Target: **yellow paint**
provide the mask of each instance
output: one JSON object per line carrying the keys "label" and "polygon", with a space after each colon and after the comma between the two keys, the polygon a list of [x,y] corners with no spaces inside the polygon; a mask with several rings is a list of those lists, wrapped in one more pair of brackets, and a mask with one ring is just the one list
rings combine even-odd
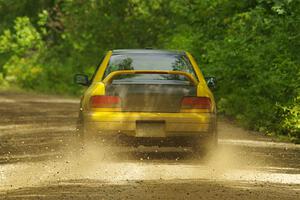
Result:
{"label": "yellow paint", "polygon": [[[108,76],[103,79],[103,76],[107,67],[113,51],[108,51],[96,74],[94,79],[90,86],[86,91],[82,100],[81,105],[85,122],[91,124],[95,123],[102,124],[106,122],[113,123],[118,123],[115,126],[118,130],[122,128],[122,124],[124,124],[124,130],[130,127],[135,127],[135,125],[129,124],[125,125],[127,122],[134,123],[138,120],[164,120],[170,129],[169,131],[174,131],[179,130],[180,127],[191,126],[195,130],[203,130],[208,127],[208,125],[211,121],[212,116],[216,111],[216,106],[213,95],[208,87],[207,88],[206,82],[195,60],[190,53],[186,52],[186,54],[192,65],[196,74],[197,80],[193,75],[186,72],[179,71],[157,70],[126,70],[111,72]],[[169,113],[137,112],[122,112],[120,108],[95,108],[91,109],[89,106],[90,97],[96,95],[105,95],[105,86],[111,82],[115,76],[122,74],[137,74],[140,73],[153,73],[176,74],[182,75],[188,78],[192,84],[197,85],[197,96],[209,97],[212,102],[212,110],[204,109],[183,109],[178,113]],[[113,127],[111,123],[109,128]]]}
{"label": "yellow paint", "polygon": [[101,63],[99,68],[97,72],[96,73],[95,77],[93,81],[93,83],[98,82],[100,82],[102,79],[105,71],[108,65],[110,58],[112,54],[112,51],[108,51],[108,52],[105,57],[102,63]]}
{"label": "yellow paint", "polygon": [[120,70],[112,72],[102,81],[105,85],[110,84],[114,77],[119,76],[117,75],[128,74],[145,74],[149,73],[154,74],[169,74],[182,75],[189,79],[189,81],[195,85],[195,86],[198,85],[198,81],[190,74],[186,72],[180,71],[161,70],[160,70]]}
{"label": "yellow paint", "polygon": [[186,122],[187,123],[208,123],[211,117],[211,113],[164,113],[142,112],[110,112],[106,111],[98,112],[91,111],[86,113],[85,114],[85,118],[89,119],[89,121],[119,121],[117,122],[128,121],[147,120],[149,121],[162,120],[170,122],[182,123]]}
{"label": "yellow paint", "polygon": [[206,83],[205,79],[198,65],[195,60],[190,53],[186,52],[186,54],[190,61],[195,71],[198,78],[199,82],[197,89],[197,96],[201,96],[208,97],[211,99],[212,103],[212,108],[211,112],[216,112],[216,106],[213,94],[212,93],[208,87]]}

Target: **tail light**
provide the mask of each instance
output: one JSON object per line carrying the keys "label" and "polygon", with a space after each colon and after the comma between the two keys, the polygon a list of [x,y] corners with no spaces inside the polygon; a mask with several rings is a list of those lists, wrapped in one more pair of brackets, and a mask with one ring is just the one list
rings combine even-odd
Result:
{"label": "tail light", "polygon": [[184,109],[211,109],[212,103],[211,104],[211,99],[207,97],[184,97],[182,100],[181,104],[181,108]]}
{"label": "tail light", "polygon": [[116,96],[92,96],[90,100],[90,104],[92,108],[113,108],[120,107],[121,103],[121,101],[120,97]]}

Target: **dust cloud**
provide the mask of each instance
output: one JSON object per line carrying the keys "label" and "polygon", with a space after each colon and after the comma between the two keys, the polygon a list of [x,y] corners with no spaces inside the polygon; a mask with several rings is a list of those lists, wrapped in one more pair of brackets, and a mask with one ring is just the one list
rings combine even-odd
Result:
{"label": "dust cloud", "polygon": [[[95,180],[103,182],[107,184],[123,184],[127,181],[142,180],[142,181],[153,180],[179,180],[202,179],[224,181],[228,181],[237,180],[241,181],[245,180],[250,181],[272,181],[279,182],[287,177],[277,177],[271,174],[259,172],[257,169],[262,163],[259,158],[254,158],[250,156],[246,156],[247,152],[241,155],[236,152],[242,151],[236,147],[228,146],[220,144],[217,150],[202,158],[194,158],[191,151],[186,151],[182,153],[177,153],[172,157],[176,149],[170,152],[170,148],[163,148],[151,147],[147,148],[139,147],[135,148],[131,147],[126,147],[114,146],[111,144],[102,145],[104,143],[95,141],[80,148],[76,142],[63,149],[63,153],[55,159],[38,162],[10,164],[0,166],[1,176],[1,188],[6,190],[24,187],[46,185],[73,180]],[[298,175],[289,179],[292,182],[299,182]]]}

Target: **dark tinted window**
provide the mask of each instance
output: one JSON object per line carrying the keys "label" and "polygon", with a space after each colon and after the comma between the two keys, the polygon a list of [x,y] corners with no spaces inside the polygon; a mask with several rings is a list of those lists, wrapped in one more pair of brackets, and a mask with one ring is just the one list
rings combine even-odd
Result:
{"label": "dark tinted window", "polygon": [[[176,54],[150,53],[130,53],[124,54],[112,55],[104,76],[105,77],[110,73],[114,71],[121,70],[163,70],[182,71],[187,72],[191,74],[196,77],[193,68],[190,63],[188,59],[185,55]],[[140,74],[136,75],[122,75],[114,79],[130,79],[130,81],[139,80],[178,80],[187,81],[186,77],[179,75],[157,74]]]}

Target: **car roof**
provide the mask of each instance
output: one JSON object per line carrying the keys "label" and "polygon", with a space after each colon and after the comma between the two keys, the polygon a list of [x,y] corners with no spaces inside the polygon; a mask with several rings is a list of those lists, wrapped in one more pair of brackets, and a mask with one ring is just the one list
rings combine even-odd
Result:
{"label": "car roof", "polygon": [[185,52],[183,51],[164,50],[152,49],[115,49],[117,50],[113,50],[112,53],[113,55],[124,54],[140,54],[138,53],[145,54],[164,54],[181,55],[185,55]]}

